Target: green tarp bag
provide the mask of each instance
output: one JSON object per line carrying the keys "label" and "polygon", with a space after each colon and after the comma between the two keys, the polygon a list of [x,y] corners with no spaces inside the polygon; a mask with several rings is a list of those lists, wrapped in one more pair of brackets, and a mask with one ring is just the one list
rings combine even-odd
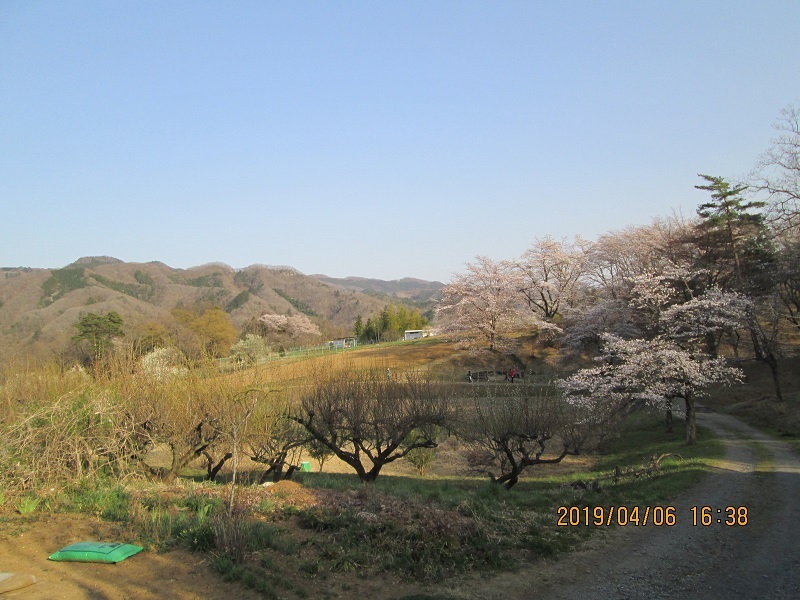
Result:
{"label": "green tarp bag", "polygon": [[78,542],[62,548],[49,556],[49,560],[58,561],[98,562],[105,563],[117,563],[141,551],[143,548],[135,545],[115,543],[93,542]]}

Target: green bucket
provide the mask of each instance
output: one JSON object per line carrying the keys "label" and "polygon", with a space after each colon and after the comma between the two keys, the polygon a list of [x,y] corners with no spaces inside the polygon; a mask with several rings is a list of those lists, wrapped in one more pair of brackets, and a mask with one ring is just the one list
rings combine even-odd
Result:
{"label": "green bucket", "polygon": [[311,467],[310,462],[301,462],[300,469],[303,472],[309,472],[311,471]]}

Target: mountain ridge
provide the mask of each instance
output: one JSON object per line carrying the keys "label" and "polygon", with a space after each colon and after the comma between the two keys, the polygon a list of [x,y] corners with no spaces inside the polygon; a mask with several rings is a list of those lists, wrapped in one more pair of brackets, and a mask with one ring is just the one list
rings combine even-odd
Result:
{"label": "mountain ridge", "polygon": [[[110,256],[87,256],[78,259],[61,268],[0,267],[0,358],[45,349],[56,351],[69,345],[74,334],[74,324],[83,314],[116,311],[121,315],[128,331],[145,328],[152,323],[169,323],[175,307],[199,308],[217,306],[225,310],[239,332],[263,314],[285,314],[304,313],[321,329],[323,340],[350,335],[358,314],[365,318],[379,313],[388,302],[424,309],[434,292],[427,289],[424,280],[406,278],[406,284],[361,278],[338,284],[341,280],[305,275],[293,267],[256,264],[239,269],[217,262],[182,269],[171,267],[160,261],[143,263],[125,262]],[[440,282],[426,282],[431,290],[440,289]]]}

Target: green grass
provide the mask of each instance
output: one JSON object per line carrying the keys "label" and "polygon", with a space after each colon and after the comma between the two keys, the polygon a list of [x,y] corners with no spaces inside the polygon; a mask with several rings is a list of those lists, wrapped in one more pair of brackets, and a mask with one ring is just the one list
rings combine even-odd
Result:
{"label": "green grass", "polygon": [[21,498],[15,506],[18,513],[22,515],[27,515],[33,513],[37,508],[41,502],[41,498],[34,496],[26,496]]}
{"label": "green grass", "polygon": [[129,496],[119,484],[106,483],[101,479],[83,479],[65,489],[58,499],[54,508],[61,512],[75,512],[95,515],[109,521],[126,521],[129,516]]}

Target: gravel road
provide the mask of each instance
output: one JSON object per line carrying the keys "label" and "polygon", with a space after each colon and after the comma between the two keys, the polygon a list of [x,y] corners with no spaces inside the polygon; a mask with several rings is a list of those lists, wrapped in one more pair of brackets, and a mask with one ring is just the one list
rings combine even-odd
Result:
{"label": "gravel road", "polygon": [[[800,461],[787,444],[766,435],[732,417],[713,412],[698,413],[698,423],[711,429],[726,442],[726,458],[718,471],[676,503],[677,524],[673,528],[621,527],[602,546],[558,562],[545,586],[536,585],[536,592],[528,597],[562,600],[578,598],[643,599],[701,598],[706,599],[764,598],[775,599],[800,598]],[[716,508],[724,509],[720,517],[724,522],[726,506],[747,507],[748,525],[730,527],[717,523]],[[713,524],[707,527],[692,525],[691,506],[709,506],[714,509]]]}

